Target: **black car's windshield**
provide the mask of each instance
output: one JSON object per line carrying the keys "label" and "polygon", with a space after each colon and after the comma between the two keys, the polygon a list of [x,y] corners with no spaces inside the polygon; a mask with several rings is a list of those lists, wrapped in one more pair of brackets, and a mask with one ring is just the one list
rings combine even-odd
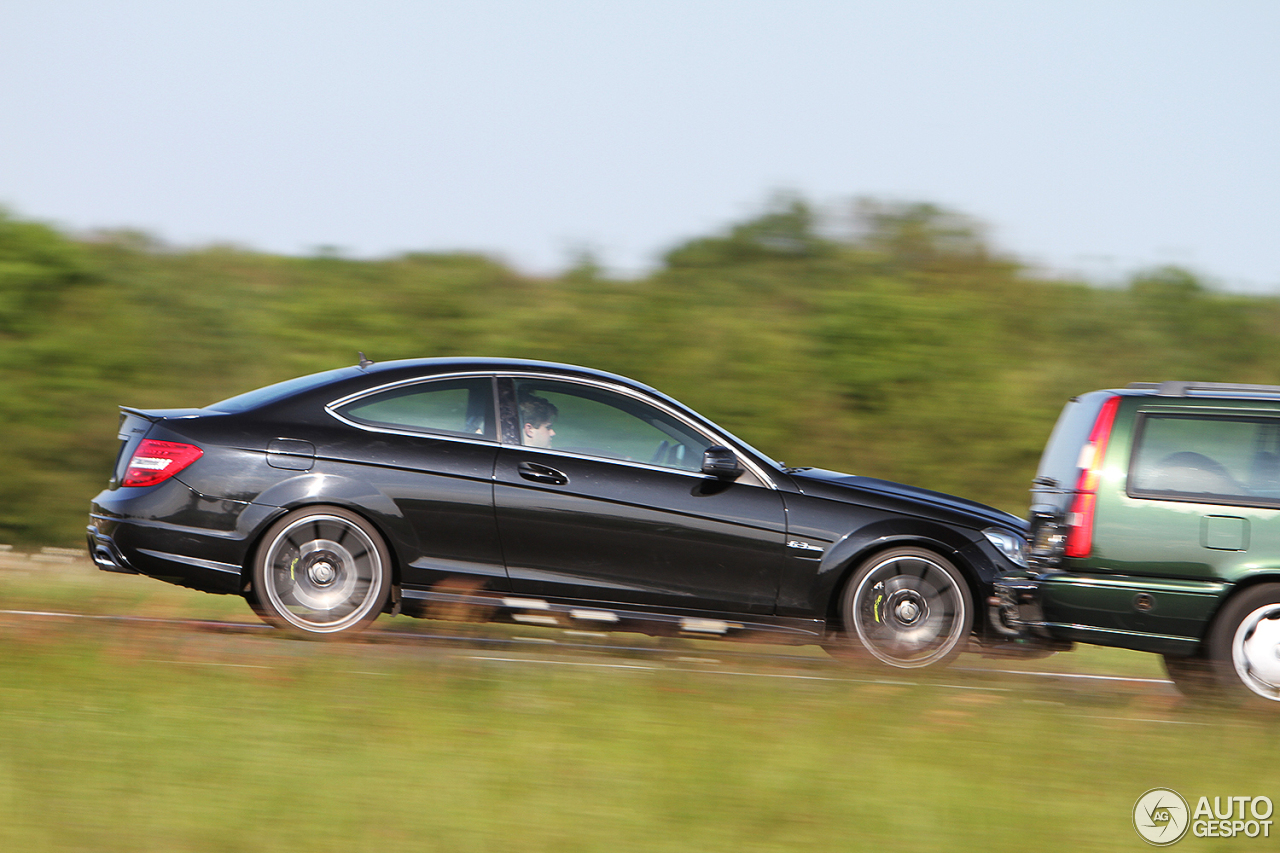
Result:
{"label": "black car's windshield", "polygon": [[280,382],[241,394],[205,407],[220,412],[235,413],[247,411],[332,382],[358,369],[351,367],[345,367]]}

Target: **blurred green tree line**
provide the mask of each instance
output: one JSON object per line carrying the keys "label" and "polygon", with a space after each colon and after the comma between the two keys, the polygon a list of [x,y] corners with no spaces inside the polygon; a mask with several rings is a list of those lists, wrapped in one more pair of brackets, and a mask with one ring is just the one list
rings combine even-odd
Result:
{"label": "blurred green tree line", "polygon": [[1047,277],[992,249],[979,222],[931,205],[858,201],[841,217],[821,216],[801,198],[778,198],[751,220],[673,248],[655,271],[638,280],[611,280],[589,257],[556,278],[531,277],[479,255],[413,253],[381,260],[277,256],[226,246],[177,251],[135,231],[76,237],[0,212],[0,407],[5,432],[0,449],[0,541],[20,546],[80,544],[89,499],[105,485],[117,448],[117,406],[197,407],[267,383],[355,362],[358,349],[376,360],[421,356],[490,355],[581,363],[635,377],[693,406],[768,454],[785,461],[898,480],[978,499],[1020,514],[1041,448],[1065,399],[1089,389],[1169,378],[1280,384],[1280,299],[1218,293],[1185,269],[1161,268],[1137,275],[1125,286],[1105,288]]}

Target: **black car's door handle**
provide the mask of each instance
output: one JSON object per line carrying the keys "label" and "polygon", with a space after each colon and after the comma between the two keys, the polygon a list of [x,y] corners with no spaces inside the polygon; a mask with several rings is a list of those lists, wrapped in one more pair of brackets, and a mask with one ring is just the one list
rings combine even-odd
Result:
{"label": "black car's door handle", "polygon": [[518,466],[519,475],[528,480],[556,485],[567,485],[570,479],[561,472],[552,468],[529,462],[521,462]]}

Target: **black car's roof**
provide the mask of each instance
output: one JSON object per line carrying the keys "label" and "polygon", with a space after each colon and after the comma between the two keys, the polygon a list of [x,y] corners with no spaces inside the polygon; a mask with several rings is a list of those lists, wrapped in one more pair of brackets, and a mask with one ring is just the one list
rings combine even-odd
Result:
{"label": "black car's roof", "polygon": [[641,392],[679,411],[773,468],[781,468],[780,464],[733,435],[694,409],[651,387],[628,377],[578,365],[527,359],[468,357],[435,357],[364,363],[298,377],[251,391],[208,406],[206,410],[223,414],[229,414],[280,406],[327,404],[346,395],[401,381],[463,373],[494,374],[539,374],[562,377],[605,381]]}
{"label": "black car's roof", "polygon": [[608,381],[642,391],[688,411],[688,407],[652,387],[629,377],[579,365],[527,359],[467,357],[435,357],[376,362],[354,369],[366,375],[384,375],[388,381],[404,378],[459,372],[496,373],[512,372],[525,373],[543,373]]}
{"label": "black car's roof", "polygon": [[500,373],[507,372],[551,374],[561,376],[604,380],[642,391],[671,403],[677,402],[651,387],[623,376],[581,366],[525,359],[464,357],[436,357],[370,362],[309,374],[259,388],[213,404],[206,408],[223,412],[243,411],[319,393],[329,394],[360,390],[370,384],[388,383],[420,377],[458,373]]}
{"label": "black car's roof", "polygon": [[355,368],[367,374],[394,373],[406,373],[414,375],[453,372],[502,372],[507,371],[530,372],[547,372],[609,380],[659,394],[655,389],[627,377],[578,365],[526,359],[465,357],[434,357],[429,358],[403,359],[372,363],[362,368]]}

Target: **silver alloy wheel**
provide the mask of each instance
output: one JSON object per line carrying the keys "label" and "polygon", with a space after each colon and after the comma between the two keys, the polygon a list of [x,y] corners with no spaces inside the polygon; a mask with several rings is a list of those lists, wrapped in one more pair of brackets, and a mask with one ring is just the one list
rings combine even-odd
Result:
{"label": "silver alloy wheel", "polygon": [[846,627],[851,622],[858,641],[872,655],[883,663],[900,668],[918,668],[944,663],[959,653],[971,627],[971,612],[967,588],[957,570],[940,557],[919,549],[903,549],[879,555],[856,573],[845,607]]}
{"label": "silver alloy wheel", "polygon": [[1280,701],[1280,603],[1268,603],[1254,609],[1242,619],[1233,636],[1231,647],[1231,661],[1240,680],[1252,692],[1269,700]]}
{"label": "silver alloy wheel", "polygon": [[376,618],[386,600],[388,567],[383,547],[375,540],[376,534],[353,515],[337,509],[329,511],[307,511],[287,518],[271,531],[254,572],[259,604],[278,622],[312,633],[335,633],[359,628]]}

